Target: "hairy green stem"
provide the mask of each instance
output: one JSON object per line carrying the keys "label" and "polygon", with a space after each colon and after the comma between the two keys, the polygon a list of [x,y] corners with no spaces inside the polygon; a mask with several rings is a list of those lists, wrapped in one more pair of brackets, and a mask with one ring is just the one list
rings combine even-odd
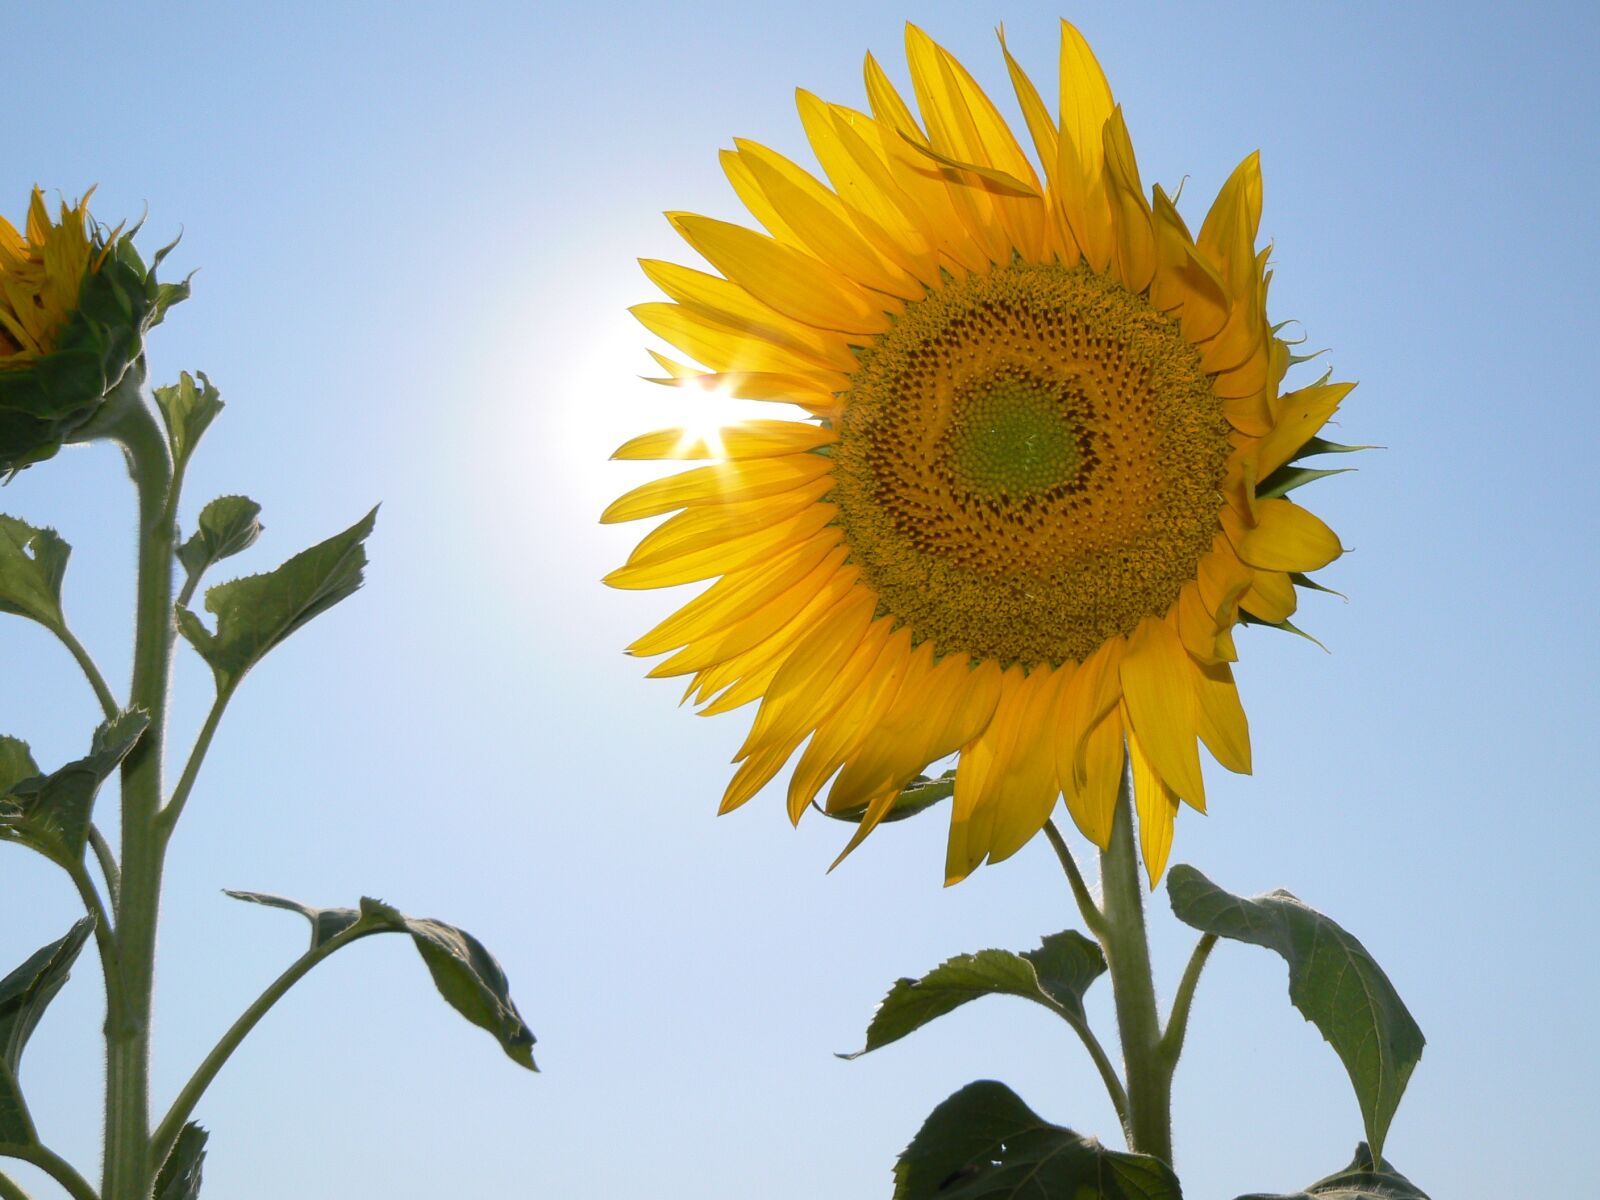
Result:
{"label": "hairy green stem", "polygon": [[124,448],[138,496],[139,548],[134,658],[130,702],[149,713],[149,726],[122,765],[121,884],[117,905],[116,929],[123,984],[122,1004],[107,1010],[107,1076],[103,1200],[148,1200],[156,1164],[150,1153],[148,1082],[154,966],[164,844],[157,823],[162,793],[162,766],[173,633],[173,569],[176,493],[171,456],[161,426],[141,394],[119,397],[123,408],[109,433]]}
{"label": "hairy green stem", "polygon": [[1218,939],[1216,934],[1206,933],[1198,940],[1179,985],[1159,1047],[1161,1058],[1169,1074],[1173,1071],[1182,1049],[1192,1001],[1201,974],[1207,959]]}
{"label": "hairy green stem", "polygon": [[0,1171],[0,1200],[31,1200],[27,1192],[7,1175]]}
{"label": "hairy green stem", "polygon": [[105,880],[110,903],[113,909],[117,907],[120,888],[120,872],[111,848],[103,833],[91,822],[88,828],[88,840]]}
{"label": "hairy green stem", "polygon": [[[0,1144],[0,1157],[7,1157],[26,1162],[42,1170],[58,1183],[73,1200],[100,1200],[91,1185],[65,1160],[43,1146]],[[18,1188],[19,1195],[27,1196]]]}
{"label": "hairy green stem", "polygon": [[120,710],[112,693],[92,657],[78,639],[63,622],[59,627],[52,626],[52,630],[78,663],[95,694],[106,720],[114,719]]}
{"label": "hairy green stem", "polygon": [[218,693],[192,748],[183,772],[168,802],[158,815],[158,825],[164,844],[171,836],[173,829],[187,802],[213,738],[232,693],[231,688]]}
{"label": "hairy green stem", "polygon": [[1104,941],[1105,918],[1095,901],[1067,844],[1053,821],[1046,819],[1045,831],[1065,872],[1081,913],[1090,932],[1099,940]]}
{"label": "hairy green stem", "polygon": [[94,920],[94,934],[103,974],[109,1013],[118,1009],[123,1002],[123,981],[118,948],[113,927],[105,907],[96,891],[86,866],[80,861],[67,869],[87,912]]}
{"label": "hairy green stem", "polygon": [[1100,854],[1105,928],[1101,941],[1113,989],[1124,1061],[1129,1111],[1124,1125],[1130,1150],[1172,1163],[1170,1096],[1171,1073],[1160,1056],[1161,1034],[1145,926],[1143,893],[1134,836],[1131,790],[1125,769],[1117,798],[1109,847]]}
{"label": "hairy green stem", "polygon": [[321,944],[310,949],[281,973],[234,1022],[197,1068],[178,1095],[157,1129],[152,1142],[154,1157],[158,1160],[166,1156],[205,1091],[237,1047],[284,994],[322,960],[355,939],[370,933],[371,929],[353,925]]}

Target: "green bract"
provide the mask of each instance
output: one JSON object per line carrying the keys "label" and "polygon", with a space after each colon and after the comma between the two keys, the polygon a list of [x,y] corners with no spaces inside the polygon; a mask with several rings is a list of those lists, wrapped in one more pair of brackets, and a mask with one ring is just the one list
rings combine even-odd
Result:
{"label": "green bract", "polygon": [[49,352],[22,366],[0,370],[0,472],[10,473],[54,456],[64,443],[76,439],[143,354],[145,332],[160,322],[168,308],[189,296],[189,283],[161,284],[155,272],[171,245],[158,251],[147,268],[133,244],[134,231],[119,237],[105,252],[104,261],[86,273],[76,309]]}

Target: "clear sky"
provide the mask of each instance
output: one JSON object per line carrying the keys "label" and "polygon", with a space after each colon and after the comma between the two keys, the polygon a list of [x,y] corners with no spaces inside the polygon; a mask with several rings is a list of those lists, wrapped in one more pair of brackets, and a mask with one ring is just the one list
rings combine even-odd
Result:
{"label": "clear sky", "polygon": [[[242,491],[263,504],[267,534],[237,570],[263,570],[382,504],[366,589],[294,636],[253,674],[232,706],[174,846],[159,967],[157,1104],[304,940],[296,918],[226,901],[221,887],[269,890],[332,906],[366,893],[473,930],[499,955],[538,1042],[541,1076],[527,1076],[441,1003],[403,939],[372,939],[323,965],[268,1018],[206,1096],[207,1195],[234,1197],[632,1196],[805,1198],[887,1196],[893,1158],[935,1103],[974,1078],[1005,1080],[1045,1117],[1114,1139],[1115,1118],[1068,1030],[1020,1000],[986,1000],[862,1061],[842,1063],[891,980],[984,945],[1026,948],[1075,917],[1047,843],[942,889],[945,812],[881,830],[830,876],[845,828],[814,816],[792,831],[773,791],[720,821],[713,816],[746,716],[700,720],[620,648],[667,612],[675,597],[601,588],[639,531],[596,524],[601,507],[650,469],[605,459],[626,436],[682,419],[682,400],[644,382],[647,337],[624,309],[653,296],[636,257],[689,258],[659,213],[674,208],[739,218],[715,156],[737,134],[803,155],[792,87],[860,106],[866,49],[903,82],[902,21],[916,18],[1013,112],[994,26],[1050,94],[1059,15],[1086,32],[1124,106],[1145,181],[1185,185],[1180,208],[1194,220],[1244,153],[1262,150],[1275,319],[1297,319],[1339,377],[1360,379],[1334,436],[1385,446],[1309,500],[1351,547],[1302,621],[1332,652],[1267,630],[1242,632],[1240,682],[1256,745],[1254,777],[1209,771],[1210,816],[1181,816],[1173,855],[1240,893],[1287,886],[1355,931],[1388,970],[1430,1040],[1387,1144],[1393,1162],[1440,1200],[1585,1194],[1597,1101],[1593,1047],[1596,647],[1595,311],[1598,20],[1591,6],[1082,3],[1065,12],[1035,3],[564,5],[458,4],[20,5],[8,11],[7,132],[0,204],[17,221],[32,183],[73,195],[98,182],[93,211],[110,223],[148,211],[147,248],[184,231],[171,269],[201,273],[150,349],[156,380],[203,368],[229,401],[189,475],[187,521],[211,495]],[[1193,1198],[1295,1189],[1345,1163],[1362,1127],[1339,1062],[1288,1004],[1281,960],[1225,944],[1203,980],[1176,1091],[1177,1165]],[[68,616],[120,685],[126,676],[133,497],[113,451],[69,451],[0,491],[0,510],[57,527],[74,546]],[[97,1154],[99,992],[88,959],[30,1045],[23,1076],[45,1136],[80,1162]],[[97,712],[69,659],[38,629],[5,623],[0,723],[51,766],[83,753]],[[74,913],[70,889],[18,849],[0,854],[5,967],[61,933]],[[1157,897],[1154,948],[1168,997],[1190,945]],[[211,683],[181,647],[176,735],[197,726]],[[1090,1008],[1110,1037],[1106,987]]]}

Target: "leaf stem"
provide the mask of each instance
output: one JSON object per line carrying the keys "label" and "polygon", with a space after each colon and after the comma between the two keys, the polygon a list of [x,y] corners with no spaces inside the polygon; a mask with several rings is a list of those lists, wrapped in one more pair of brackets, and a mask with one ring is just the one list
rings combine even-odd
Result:
{"label": "leaf stem", "polygon": [[1128,1099],[1122,1081],[1108,1055],[1088,1024],[1060,1007],[1052,1006],[1074,1030],[1079,1036],[1099,1072],[1119,1121],[1126,1128],[1128,1121]]}
{"label": "leaf stem", "polygon": [[[93,1188],[72,1165],[50,1150],[40,1145],[0,1144],[0,1157],[8,1157],[29,1163],[48,1174],[75,1200],[100,1200]],[[25,1197],[26,1193],[19,1190],[19,1194]]]}
{"label": "leaf stem", "polygon": [[1103,943],[1106,930],[1104,915],[1095,902],[1070,850],[1054,822],[1048,818],[1045,825],[1045,831],[1067,876],[1076,901],[1090,933]]}
{"label": "leaf stem", "polygon": [[152,1143],[154,1161],[163,1161],[203,1094],[233,1052],[256,1025],[284,994],[320,962],[351,941],[371,933],[373,929],[358,922],[318,945],[312,947],[280,974],[236,1020],[200,1064],[177,1096],[155,1132]]}
{"label": "leaf stem", "polygon": [[1145,925],[1143,893],[1133,831],[1133,809],[1128,773],[1124,768],[1115,810],[1109,847],[1100,855],[1105,927],[1101,942],[1112,983],[1127,1082],[1128,1114],[1125,1126],[1130,1150],[1172,1163],[1170,1096],[1171,1075],[1159,1057],[1160,1029]]}
{"label": "leaf stem", "polygon": [[108,1020],[120,1014],[124,998],[123,977],[115,933],[106,909],[94,887],[93,882],[85,865],[80,861],[67,868],[86,910],[93,919],[93,930],[105,982],[108,1006]]}
{"label": "leaf stem", "polygon": [[157,815],[157,824],[164,844],[170,837],[194,787],[200,769],[232,693],[231,687],[217,693],[212,706],[192,748],[184,769],[170,799]]}
{"label": "leaf stem", "polygon": [[79,665],[95,693],[106,720],[114,719],[120,711],[113,695],[92,657],[63,621],[59,626],[51,625],[52,631],[68,650]]}
{"label": "leaf stem", "polygon": [[1216,934],[1206,933],[1198,940],[1179,984],[1165,1030],[1160,1040],[1158,1052],[1169,1074],[1173,1071],[1183,1046],[1190,1010],[1199,979],[1208,957],[1218,938]]}
{"label": "leaf stem", "polygon": [[112,850],[103,833],[91,822],[88,828],[89,843],[105,879],[110,904],[114,910],[118,903],[120,887],[120,873]]}
{"label": "leaf stem", "polygon": [[4,1200],[31,1200],[27,1192],[4,1172],[0,1172],[0,1197]]}

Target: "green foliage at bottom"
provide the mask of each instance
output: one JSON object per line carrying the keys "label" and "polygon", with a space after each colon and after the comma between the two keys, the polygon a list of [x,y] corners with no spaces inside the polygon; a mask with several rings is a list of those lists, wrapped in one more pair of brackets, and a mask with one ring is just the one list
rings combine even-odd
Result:
{"label": "green foliage at bottom", "polygon": [[975,1081],[936,1107],[895,1165],[895,1200],[1182,1200],[1178,1180],[1167,1165],[1152,1157],[1109,1151],[1096,1140],[1042,1120],[1008,1087],[993,1081]]}
{"label": "green foliage at bottom", "polygon": [[1343,1170],[1311,1185],[1306,1190],[1289,1195],[1270,1196],[1265,1194],[1242,1196],[1237,1200],[1429,1200],[1424,1193],[1380,1157],[1375,1157],[1367,1143],[1362,1141],[1357,1147],[1351,1164]]}

